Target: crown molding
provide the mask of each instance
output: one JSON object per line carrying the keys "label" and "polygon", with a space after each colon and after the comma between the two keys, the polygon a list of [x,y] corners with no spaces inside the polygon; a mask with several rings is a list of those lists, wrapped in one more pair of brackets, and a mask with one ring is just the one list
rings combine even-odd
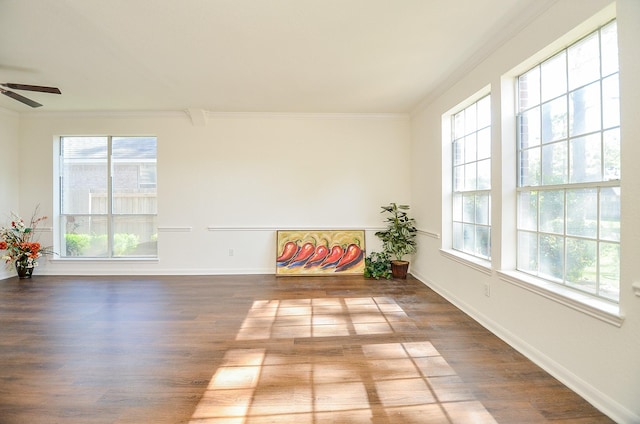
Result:
{"label": "crown molding", "polygon": [[207,111],[206,114],[209,119],[224,118],[237,118],[241,119],[245,118],[290,119],[396,119],[405,121],[409,121],[410,117],[409,113],[342,113],[338,112],[334,113],[290,112],[221,112]]}
{"label": "crown molding", "polygon": [[[199,126],[205,125],[207,120],[220,119],[331,119],[347,119],[360,120],[367,119],[378,120],[389,119],[410,122],[410,113],[322,113],[300,112],[220,112],[197,109],[185,109],[187,110],[163,111],[43,111],[19,113],[10,111],[6,112],[24,119],[115,119],[167,118],[188,119]],[[0,112],[4,111],[0,107]]]}
{"label": "crown molding", "polygon": [[49,119],[53,118],[58,119],[93,119],[98,118],[123,119],[146,118],[173,118],[186,119],[185,111],[39,111],[37,112],[20,113],[20,119]]}

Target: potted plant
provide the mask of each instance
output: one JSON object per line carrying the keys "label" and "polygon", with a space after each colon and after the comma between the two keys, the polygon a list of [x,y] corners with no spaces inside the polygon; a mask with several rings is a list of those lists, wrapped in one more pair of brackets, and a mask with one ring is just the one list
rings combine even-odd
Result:
{"label": "potted plant", "polygon": [[407,211],[410,207],[407,205],[398,205],[395,203],[391,203],[387,206],[382,206],[382,213],[388,214],[386,219],[387,229],[383,231],[376,232],[375,235],[381,239],[383,243],[383,251],[396,259],[391,261],[392,271],[393,278],[398,278],[405,279],[409,265],[408,261],[403,260],[403,256],[413,254],[417,250],[415,220],[407,215]]}
{"label": "potted plant", "polygon": [[391,279],[392,275],[391,268],[391,261],[389,255],[385,252],[373,252],[365,258],[364,276],[368,278],[373,278],[377,280],[381,278],[387,279]]}
{"label": "potted plant", "polygon": [[20,279],[31,278],[34,269],[37,265],[37,259],[44,255],[53,253],[50,248],[41,246],[39,242],[34,240],[34,235],[39,223],[48,218],[45,216],[37,217],[38,207],[28,224],[20,217],[13,213],[10,226],[0,228],[0,251],[6,251],[2,258],[7,264],[13,263]]}

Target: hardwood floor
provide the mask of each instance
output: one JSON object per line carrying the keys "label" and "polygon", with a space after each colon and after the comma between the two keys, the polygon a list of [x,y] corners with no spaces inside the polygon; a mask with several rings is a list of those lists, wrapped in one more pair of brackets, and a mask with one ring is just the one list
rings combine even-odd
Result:
{"label": "hardwood floor", "polygon": [[277,278],[273,276],[69,277],[36,276],[23,282],[15,278],[0,281],[0,424],[75,423],[281,423],[610,423],[608,418],[414,278],[403,281],[378,281],[355,277]]}

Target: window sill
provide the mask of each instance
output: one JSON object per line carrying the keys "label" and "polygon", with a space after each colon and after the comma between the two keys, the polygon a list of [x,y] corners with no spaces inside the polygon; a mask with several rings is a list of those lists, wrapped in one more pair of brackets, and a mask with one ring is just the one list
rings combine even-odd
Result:
{"label": "window sill", "polygon": [[449,249],[440,249],[441,255],[447,258],[473,269],[481,272],[487,275],[492,275],[493,271],[491,267],[491,263],[489,261],[474,257],[470,255],[467,255],[461,252]]}
{"label": "window sill", "polygon": [[88,262],[86,263],[94,262],[98,262],[102,263],[107,262],[119,263],[126,262],[158,263],[159,261],[158,257],[144,257],[130,258],[126,257],[120,258],[100,258],[70,257],[66,257],[64,258],[58,257],[49,259],[50,262]]}
{"label": "window sill", "polygon": [[604,300],[598,299],[552,283],[515,271],[497,271],[500,279],[564,305],[577,311],[581,312],[617,327],[621,327],[624,320],[624,318],[620,313],[618,305]]}

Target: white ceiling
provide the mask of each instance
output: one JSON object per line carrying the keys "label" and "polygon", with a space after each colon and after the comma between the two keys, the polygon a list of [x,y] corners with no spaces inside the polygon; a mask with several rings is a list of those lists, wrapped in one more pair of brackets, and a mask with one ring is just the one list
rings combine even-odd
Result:
{"label": "white ceiling", "polygon": [[[0,82],[57,86],[63,95],[18,92],[43,104],[37,111],[157,111],[195,109],[230,112],[293,112],[408,113],[425,99],[435,95],[457,75],[468,70],[490,51],[505,41],[555,0],[79,0],[0,0]],[[23,112],[34,110],[6,96],[0,96],[0,108]]]}

